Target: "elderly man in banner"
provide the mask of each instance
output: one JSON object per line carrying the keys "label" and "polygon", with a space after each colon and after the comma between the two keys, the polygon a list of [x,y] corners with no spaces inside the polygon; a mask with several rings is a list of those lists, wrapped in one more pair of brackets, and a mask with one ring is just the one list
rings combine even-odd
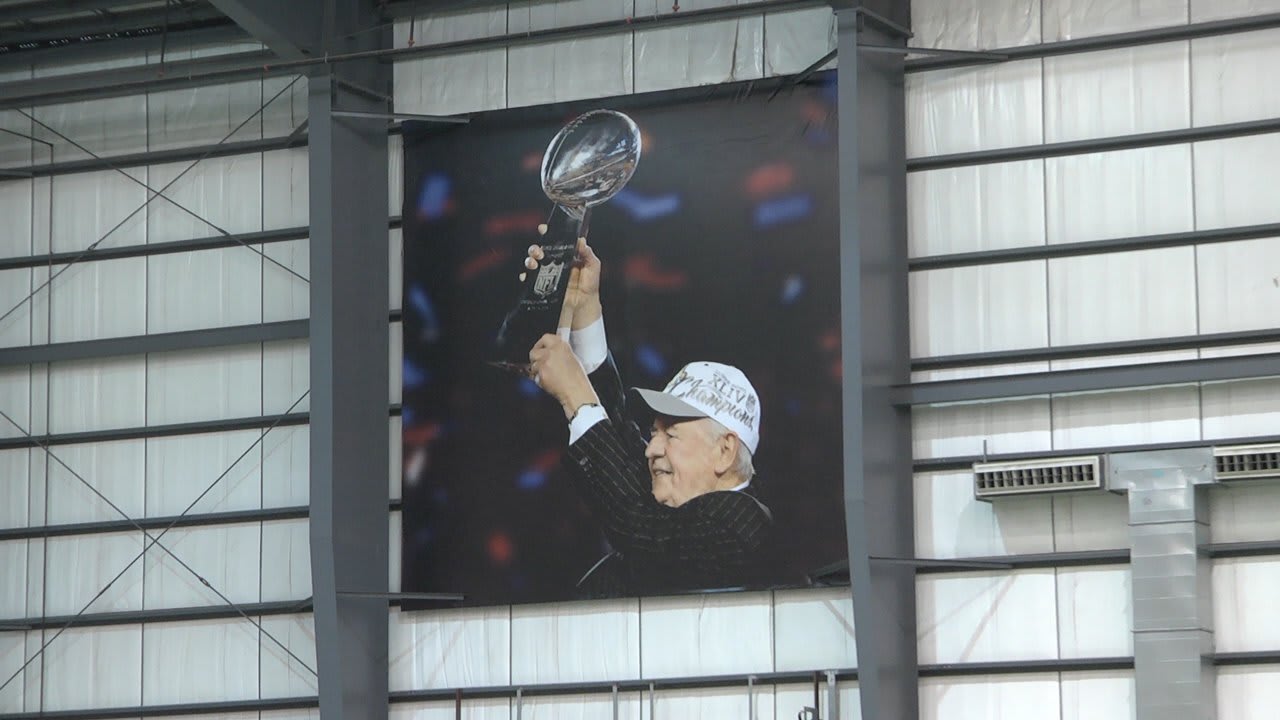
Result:
{"label": "elderly man in banner", "polygon": [[[759,440],[760,404],[753,386],[739,369],[714,362],[693,362],[681,369],[662,391],[633,389],[650,423],[647,436],[626,414],[628,398],[608,351],[599,293],[600,261],[583,239],[579,241],[577,266],[571,276],[560,333],[544,335],[530,351],[531,373],[538,385],[560,403],[569,421],[568,471],[578,491],[602,526],[612,549],[578,584],[586,596],[601,597],[756,585],[759,561],[756,555],[772,527],[771,511],[751,494],[752,458]],[[534,271],[543,254],[537,245],[531,247],[525,266]]]}

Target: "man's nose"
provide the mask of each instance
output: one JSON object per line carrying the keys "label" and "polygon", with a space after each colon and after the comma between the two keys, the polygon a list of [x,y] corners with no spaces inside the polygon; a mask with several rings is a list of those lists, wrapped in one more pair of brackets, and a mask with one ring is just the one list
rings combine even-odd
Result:
{"label": "man's nose", "polygon": [[655,433],[649,440],[646,446],[645,454],[646,458],[655,458],[661,456],[662,452],[661,445],[661,433]]}

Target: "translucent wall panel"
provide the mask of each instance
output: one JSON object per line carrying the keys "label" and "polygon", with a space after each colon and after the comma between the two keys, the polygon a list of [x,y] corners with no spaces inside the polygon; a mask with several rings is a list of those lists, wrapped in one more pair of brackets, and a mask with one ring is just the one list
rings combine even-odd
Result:
{"label": "translucent wall panel", "polygon": [[309,177],[308,148],[303,147],[262,153],[263,188],[262,215],[263,229],[305,226],[309,224]]}
{"label": "translucent wall panel", "polygon": [[1058,494],[1053,499],[1053,530],[1055,551],[1064,552],[1129,548],[1127,499],[1125,495],[1103,492],[1098,493]]}
{"label": "translucent wall panel", "polygon": [[774,595],[774,635],[775,669],[779,671],[855,668],[857,663],[852,597],[849,588],[830,588],[793,591],[777,591]]}
{"label": "translucent wall panel", "polygon": [[1127,565],[1080,568],[1057,568],[1057,609],[1059,632],[1059,658],[1115,657],[1132,655],[1132,629],[1131,575]]}
{"label": "translucent wall panel", "polygon": [[[836,22],[834,14],[826,7],[767,14],[764,20],[764,73],[768,76],[798,73],[810,67],[836,47]],[[834,67],[834,63],[828,63],[824,68]]]}
{"label": "translucent wall panel", "polygon": [[34,609],[38,615],[38,608],[28,608],[26,588],[29,562],[29,540],[10,540],[0,542],[0,618],[22,618],[31,616]]}
{"label": "translucent wall panel", "polygon": [[150,203],[147,212],[149,226],[148,241],[153,243],[185,239],[219,236],[226,233],[242,233],[260,230],[262,226],[262,156],[258,153],[151,166],[149,170],[150,187],[163,196]]}
{"label": "translucent wall panel", "polygon": [[[756,593],[743,593],[732,595],[707,595],[667,598],[644,599],[641,603],[641,666],[644,677],[664,677],[766,672],[773,668],[773,618],[767,595]],[[671,642],[672,638],[698,639],[696,642]]]}
{"label": "translucent wall panel", "polygon": [[1136,693],[1133,672],[1103,672],[1061,673],[1061,720],[1130,720],[1136,716]]}
{"label": "translucent wall panel", "polygon": [[263,438],[262,447],[263,486],[262,501],[264,507],[287,507],[305,505],[309,502],[309,426],[289,426],[272,428]]}
{"label": "translucent wall panel", "polygon": [[29,433],[39,432],[32,425],[32,409],[33,403],[32,392],[31,371],[24,367],[0,368],[0,408],[8,417],[0,417],[0,438],[8,438],[21,437]]}
{"label": "translucent wall panel", "polygon": [[920,47],[933,47],[951,49],[990,49],[1040,43],[1040,0],[1006,0],[994,3],[986,0],[913,0],[911,7],[911,28],[914,34],[911,44]]}
{"label": "translucent wall panel", "polygon": [[[655,702],[654,717],[663,718],[727,718],[754,717],[763,720],[771,720],[775,718],[771,688],[766,687],[755,690],[752,694],[755,701],[755,715],[750,715],[751,702],[746,686],[740,689],[726,688],[707,690],[666,691],[658,694]],[[799,717],[793,714],[785,717]]]}
{"label": "translucent wall panel", "polygon": [[972,472],[924,473],[915,475],[915,546],[917,556],[927,558],[979,557],[999,555],[1046,553],[1054,550],[1051,499],[1047,497],[1010,498],[999,502],[982,502],[974,497]]}
{"label": "translucent wall panel", "polygon": [[1054,448],[1097,447],[1196,440],[1200,438],[1199,395],[1197,386],[1178,386],[1102,393],[1055,396],[1053,403]]}
{"label": "translucent wall panel", "polygon": [[1280,12],[1280,0],[1190,0],[1190,17],[1192,22],[1201,22],[1236,17],[1250,16],[1276,12]]}
{"label": "translucent wall panel", "polygon": [[516,685],[584,681],[632,679],[640,676],[640,613],[638,600],[630,599],[595,603],[572,603],[512,607],[511,619],[511,682]]}
{"label": "translucent wall panel", "polygon": [[142,627],[137,625],[123,625],[85,628],[69,628],[45,650],[43,672],[43,711],[137,706],[141,703],[143,646]]}
{"label": "translucent wall panel", "polygon": [[258,80],[247,81],[152,93],[147,96],[146,128],[148,133],[149,147],[151,151],[198,145],[210,145],[225,141],[245,141],[261,137],[262,120],[254,116],[262,102],[262,82]]}
{"label": "translucent wall panel", "polygon": [[1277,538],[1276,515],[1275,508],[1280,507],[1280,483],[1269,481],[1255,482],[1225,483],[1211,488],[1209,507],[1210,511],[1212,540],[1219,543],[1230,542],[1269,541]]}
{"label": "translucent wall panel", "polygon": [[157,333],[258,323],[262,318],[263,281],[264,271],[262,257],[253,249],[241,246],[220,249],[160,255],[147,258],[147,331]]}
{"label": "translucent wall panel", "polygon": [[[21,632],[0,632],[0,678],[7,680],[17,672],[19,676],[0,691],[0,713],[19,713],[26,709],[25,702],[25,677],[19,671],[28,656],[26,651],[27,633]],[[32,675],[38,674],[33,671]]]}
{"label": "translucent wall panel", "polygon": [[51,178],[51,209],[46,209],[53,252],[81,251],[93,246],[105,248],[144,244],[147,240],[147,210],[143,207],[150,196],[145,187],[149,176],[147,168],[130,168],[123,171],[109,170],[61,175]]}
{"label": "translucent wall panel", "polygon": [[388,213],[392,216],[397,216],[401,214],[403,207],[403,164],[404,160],[403,153],[403,135],[393,135],[388,138],[388,182],[389,186],[388,201]]}
{"label": "translucent wall panel", "polygon": [[309,340],[304,339],[263,344],[263,413],[267,415],[306,412],[310,406],[310,369]]}
{"label": "translucent wall panel", "polygon": [[912,412],[913,457],[918,459],[955,456],[975,456],[1051,449],[1049,402],[1047,398],[1024,398],[996,402],[925,406],[915,407]]}
{"label": "translucent wall panel", "polygon": [[389,335],[389,385],[390,402],[394,404],[401,402],[403,363],[403,324],[398,321],[390,324]]}
{"label": "translucent wall panel", "polygon": [[402,559],[403,517],[401,511],[392,511],[389,518],[388,529],[389,546],[388,561],[388,592],[400,592],[402,588]]}
{"label": "translucent wall panel", "polygon": [[[0,184],[0,216],[6,217],[6,232],[0,235],[0,257],[14,257],[32,254],[33,196],[35,183],[29,180],[7,179]],[[21,162],[4,164],[30,164],[30,157]],[[0,121],[0,127],[6,127],[4,123]]]}
{"label": "translucent wall panel", "polygon": [[1197,273],[1201,332],[1210,333],[1273,328],[1280,324],[1280,238],[1262,239],[1202,246],[1198,248]]}
{"label": "translucent wall panel", "polygon": [[[29,112],[46,128],[37,124],[33,131],[34,136],[53,144],[55,161],[89,160],[93,155],[108,156],[147,151],[147,98],[143,95],[128,96],[36,107]],[[83,66],[82,71],[87,72],[125,63],[114,62]],[[38,77],[46,74],[40,67],[36,73]],[[76,148],[77,143],[85,149]]]}
{"label": "translucent wall panel", "polygon": [[1280,222],[1280,204],[1276,203],[1273,190],[1280,182],[1280,134],[1270,134],[1196,143],[1194,147],[1195,207],[1197,229]]}
{"label": "translucent wall panel", "polygon": [[1179,42],[1050,57],[1044,60],[1045,142],[1058,142],[1177,129],[1190,126],[1191,104],[1189,100],[1189,50],[1186,42]]}
{"label": "translucent wall panel", "polygon": [[1272,557],[1228,558],[1215,561],[1212,575],[1215,649],[1220,652],[1264,651],[1280,649],[1280,623],[1275,619],[1274,604],[1268,601],[1280,592],[1280,558]]}
{"label": "translucent wall panel", "polygon": [[1280,669],[1273,665],[1260,666],[1220,667],[1217,671],[1217,709],[1219,718],[1235,720],[1269,720],[1274,716],[1275,708],[1280,705]]}
{"label": "translucent wall panel", "polygon": [[260,344],[211,350],[159,353],[148,356],[146,379],[147,424],[156,425],[239,417],[258,416],[262,406],[262,350]]}
{"label": "translucent wall panel", "polygon": [[920,716],[921,720],[986,720],[992,718],[1018,718],[1022,720],[1061,720],[1061,703],[1059,682],[1057,673],[1036,673],[1007,676],[943,678],[921,678],[919,682]]}
{"label": "translucent wall panel", "polygon": [[1200,126],[1273,118],[1280,115],[1280,100],[1274,93],[1257,91],[1273,84],[1269,71],[1280,58],[1280,30],[1273,30],[1208,37],[1191,41],[1192,76],[1194,124]]}
{"label": "translucent wall panel", "polygon": [[1052,158],[1046,159],[1047,235],[1048,243],[1062,243],[1193,230],[1192,175],[1191,151],[1187,146],[1161,146],[1148,148]]}
{"label": "translucent wall panel", "polygon": [[1044,262],[1031,261],[984,266],[913,272],[909,277],[911,348],[912,357],[918,357],[983,352],[1044,346],[1048,339]]}
{"label": "translucent wall panel", "polygon": [[402,306],[403,286],[403,234],[401,229],[395,227],[389,231],[389,306],[392,311],[400,310]]}
{"label": "translucent wall panel", "polygon": [[265,138],[286,137],[297,129],[308,118],[308,80],[304,75],[263,78],[262,99],[267,104],[261,115],[262,133]]}
{"label": "translucent wall panel", "polygon": [[254,447],[259,436],[258,430],[228,432],[153,438],[146,440],[146,516],[174,516],[187,512],[194,514],[252,509],[260,506],[262,489],[262,450]]}
{"label": "translucent wall panel", "polygon": [[618,702],[618,714],[614,715],[614,704],[612,696],[608,694],[536,698],[525,699],[517,712],[515,700],[511,701],[513,717],[534,720],[633,720],[642,720],[647,713],[648,700],[639,693],[619,693]]}
{"label": "translucent wall panel", "polygon": [[283,615],[260,618],[262,629],[260,644],[260,692],[262,697],[303,697],[316,695],[318,691],[316,668],[314,623],[312,615]]}
{"label": "translucent wall panel", "polygon": [[912,257],[1040,245],[1045,244],[1044,187],[1044,160],[979,165],[911,173],[907,175],[908,219],[908,249]]}
{"label": "translucent wall panel", "polygon": [[312,589],[311,578],[309,521],[305,518],[301,519],[261,523],[261,557],[262,571],[260,600],[264,602],[295,600],[310,597]]}
{"label": "translucent wall panel", "polygon": [[[765,21],[763,17],[749,17],[740,19],[687,25],[665,29],[640,31],[635,34],[635,92],[643,92],[759,78],[763,75]],[[716,0],[704,0],[690,4],[690,9],[726,4]],[[821,46],[813,46],[808,50],[815,53]]]}
{"label": "translucent wall panel", "polygon": [[46,292],[50,293],[51,338],[54,343],[144,334],[147,326],[147,258],[127,258],[117,260],[79,263],[54,267],[54,279]]}
{"label": "translucent wall panel", "polygon": [[[121,533],[57,537],[46,540],[46,574],[44,615],[72,615],[79,612],[92,601],[88,611],[95,613],[142,609],[143,560],[135,560],[144,548],[141,531]],[[95,599],[99,591],[123,572],[110,589]]]}
{"label": "translucent wall panel", "polygon": [[65,433],[126,427],[136,427],[145,424],[147,375],[145,359],[130,357],[51,364],[49,378],[50,432]]}
{"label": "translucent wall panel", "polygon": [[[505,107],[507,72],[507,52],[506,48],[486,51],[408,60],[394,63],[394,97],[396,111],[432,114],[452,114]],[[459,41],[504,34],[507,26],[507,13],[505,7],[416,18],[413,23],[415,45],[426,45]],[[409,21],[403,20],[395,25],[395,45],[402,48],[409,44]],[[468,82],[455,82],[458,77],[468,77]]]}
{"label": "translucent wall panel", "polygon": [[507,106],[514,107],[624,94],[633,92],[632,35],[612,35],[547,44],[513,47],[508,49],[508,73]]}
{"label": "translucent wall panel", "polygon": [[[221,606],[226,604],[219,594],[236,603],[256,602],[260,597],[261,527],[259,523],[172,529],[165,533],[156,546],[148,550],[145,563],[144,609],[155,609],[176,607]],[[158,537],[158,531],[152,531],[152,537]],[[202,578],[212,587],[205,587]]]}
{"label": "translucent wall panel", "polygon": [[1188,335],[1197,333],[1195,259],[1193,248],[1184,247],[1049,260],[1049,312],[1051,345],[1068,345]]}
{"label": "translucent wall panel", "polygon": [[[399,415],[390,417],[389,438],[390,453],[389,464],[389,495],[392,500],[402,499],[402,474],[403,454],[402,419]],[[4,458],[0,454],[0,468],[3,468]],[[399,543],[398,539],[393,545]],[[0,518],[0,523],[4,522]]]}
{"label": "translucent wall panel", "polygon": [[1084,37],[1133,31],[1165,26],[1186,24],[1188,14],[1188,0],[1042,0],[1043,11],[1044,41],[1049,42]]}
{"label": "translucent wall panel", "polygon": [[7,313],[7,317],[0,321],[0,347],[24,346],[31,343],[33,319],[32,315],[33,303],[27,300],[28,294],[37,287],[33,279],[33,270],[27,268],[0,271],[0,309],[0,313]]}
{"label": "translucent wall panel", "polygon": [[142,702],[151,705],[240,700],[255,698],[258,694],[258,630],[246,620],[237,619],[183,623],[155,623],[146,625],[142,635]]}
{"label": "translucent wall panel", "polygon": [[142,439],[55,447],[50,449],[48,464],[47,513],[43,522],[52,525],[70,523],[117,520],[142,516],[144,503],[145,443]]}
{"label": "translucent wall panel", "polygon": [[1043,140],[1041,104],[1041,60],[1029,60],[982,66],[914,73],[906,75],[907,156],[916,157],[1037,144]]}
{"label": "translucent wall panel", "polygon": [[262,321],[269,322],[309,318],[310,308],[310,294],[309,239],[277,242],[256,246],[263,254],[262,265]]}
{"label": "translucent wall panel", "polygon": [[1057,658],[1058,634],[1054,610],[1056,594],[1054,569],[990,573],[969,573],[921,576],[917,580],[917,607],[918,657],[921,664]]}
{"label": "translucent wall panel", "polygon": [[28,507],[29,499],[31,450],[25,449],[0,450],[0,478],[4,478],[0,485],[0,528],[24,527],[28,525]]}
{"label": "translucent wall panel", "polygon": [[390,686],[392,690],[467,687],[508,684],[510,677],[511,639],[508,607],[410,612],[392,611],[390,617]]}

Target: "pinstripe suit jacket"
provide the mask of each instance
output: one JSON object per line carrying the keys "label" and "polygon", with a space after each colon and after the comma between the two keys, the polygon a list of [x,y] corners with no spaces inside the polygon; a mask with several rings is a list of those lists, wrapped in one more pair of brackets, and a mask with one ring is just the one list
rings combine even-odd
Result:
{"label": "pinstripe suit jacket", "polygon": [[657,502],[652,495],[650,474],[644,454],[645,440],[638,427],[625,416],[625,394],[611,357],[590,377],[609,419],[597,423],[568,448],[569,471],[578,492],[590,508],[613,548],[578,584],[585,596],[606,597],[759,585],[758,550],[765,542],[773,524],[769,509],[746,491],[716,491],[699,496],[674,509]]}

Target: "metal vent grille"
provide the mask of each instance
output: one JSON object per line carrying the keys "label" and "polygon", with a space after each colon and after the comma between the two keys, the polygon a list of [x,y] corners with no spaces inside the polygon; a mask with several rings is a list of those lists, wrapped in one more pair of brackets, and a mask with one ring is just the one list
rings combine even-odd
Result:
{"label": "metal vent grille", "polygon": [[1270,445],[1239,446],[1214,449],[1217,479],[1223,481],[1268,478],[1280,478],[1280,443]]}
{"label": "metal vent grille", "polygon": [[1036,461],[997,463],[974,463],[975,496],[980,499],[1011,495],[1019,495],[1076,490],[1102,489],[1103,482],[1100,456],[1058,458]]}

